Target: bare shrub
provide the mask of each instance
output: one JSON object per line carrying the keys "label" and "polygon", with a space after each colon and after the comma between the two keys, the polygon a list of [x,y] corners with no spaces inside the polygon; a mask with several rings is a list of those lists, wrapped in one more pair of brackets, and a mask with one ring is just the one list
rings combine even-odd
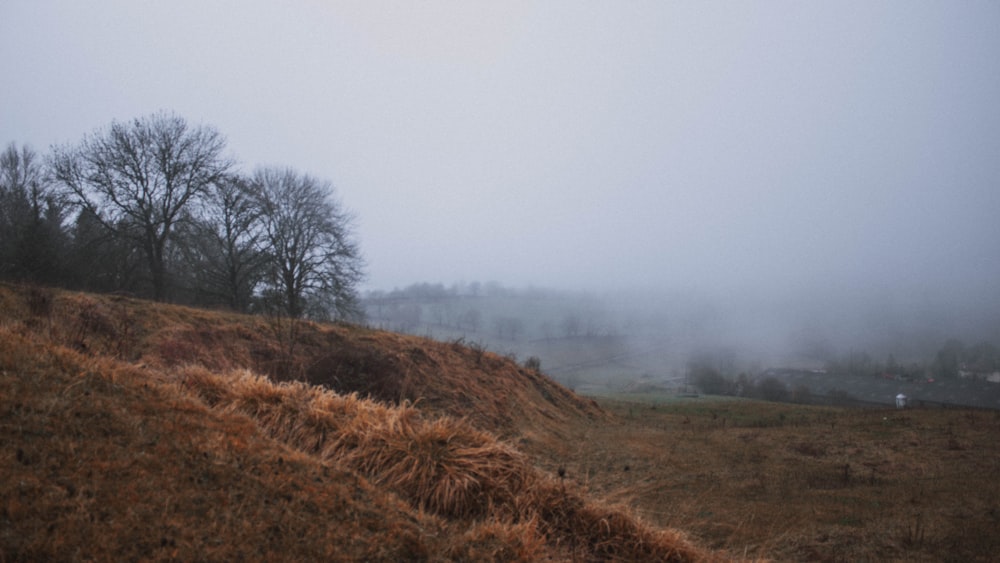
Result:
{"label": "bare shrub", "polygon": [[541,359],[536,356],[530,356],[525,360],[524,365],[525,368],[536,372],[541,372]]}

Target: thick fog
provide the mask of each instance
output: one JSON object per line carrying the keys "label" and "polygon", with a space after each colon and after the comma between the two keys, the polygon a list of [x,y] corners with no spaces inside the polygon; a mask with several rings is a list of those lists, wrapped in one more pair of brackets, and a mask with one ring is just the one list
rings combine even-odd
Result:
{"label": "thick fog", "polygon": [[993,2],[499,2],[355,3],[199,2],[139,3],[124,1],[3,2],[0,7],[0,141],[25,143],[43,151],[111,123],[165,110],[220,129],[244,169],[281,164],[333,182],[342,201],[357,217],[356,231],[367,263],[366,289],[389,290],[418,282],[496,281],[508,286],[585,290],[627,303],[642,294],[640,309],[659,299],[669,315],[676,296],[710,320],[686,324],[690,337],[767,350],[830,340],[841,349],[906,336],[935,347],[947,336],[998,341],[1000,260],[1000,4]]}

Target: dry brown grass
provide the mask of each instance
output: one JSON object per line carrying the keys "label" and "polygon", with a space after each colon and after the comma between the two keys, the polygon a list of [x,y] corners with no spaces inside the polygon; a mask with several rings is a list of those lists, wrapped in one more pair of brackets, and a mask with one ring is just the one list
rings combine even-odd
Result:
{"label": "dry brown grass", "polygon": [[[247,372],[217,375],[201,368],[189,368],[178,373],[178,381],[221,411],[246,415],[256,421],[268,436],[333,464],[343,464],[406,499],[415,508],[454,521],[491,522],[495,532],[499,525],[538,532],[539,540],[527,542],[521,549],[543,542],[576,558],[609,560],[710,560],[715,556],[690,544],[680,533],[659,531],[645,524],[624,507],[604,505],[538,471],[523,453],[464,422],[446,417],[427,418],[411,405],[390,406],[334,393],[298,382],[276,384]],[[517,537],[512,532],[495,537]]]}
{"label": "dry brown grass", "polygon": [[[301,348],[321,352],[332,340],[388,358],[377,375],[387,379],[389,368],[403,368],[395,404],[338,393],[299,381],[276,382],[257,373],[275,349],[256,319],[129,300],[54,292],[37,301],[29,289],[0,286],[0,302],[7,305],[0,323],[0,431],[5,446],[0,459],[0,560],[72,559],[499,560],[718,560],[718,554],[695,547],[680,533],[655,529],[624,508],[595,501],[582,488],[559,481],[536,468],[531,458],[483,428],[494,422],[501,433],[552,438],[566,421],[604,421],[603,412],[537,374],[524,372],[506,360],[449,345],[418,347],[419,341],[347,327],[307,326]],[[531,426],[545,420],[555,431]],[[415,407],[406,393],[418,394]],[[446,401],[464,396],[456,407]]]}
{"label": "dry brown grass", "polygon": [[[266,318],[158,304],[120,296],[100,296],[0,284],[0,303],[7,304],[2,322],[16,325],[19,331],[44,332],[50,341],[94,355],[108,355],[152,367],[200,366],[216,371],[246,369],[279,380],[299,380],[393,404],[418,403],[422,411],[463,418],[479,428],[509,438],[542,439],[568,421],[602,419],[606,415],[593,401],[581,398],[546,377],[495,354],[474,347],[438,342],[418,337],[356,327],[297,321],[295,356],[291,361],[282,357],[282,343],[275,340],[273,322]],[[32,313],[28,305],[34,293],[46,293],[50,304],[45,314]]]}
{"label": "dry brown grass", "polygon": [[145,372],[111,360],[83,356],[73,350],[52,347],[0,327],[0,435],[4,436],[0,459],[0,560],[67,560],[204,559],[391,560],[428,558],[443,549],[434,542],[437,525],[433,519],[417,517],[413,512],[354,473],[323,464],[262,436],[250,418],[226,416],[157,383],[144,381]]}
{"label": "dry brown grass", "polygon": [[587,485],[596,495],[632,506],[656,525],[686,530],[697,543],[735,554],[791,560],[823,560],[990,561],[1000,552],[1000,480],[1000,412],[953,410],[854,410],[726,400],[700,400],[653,406],[649,403],[601,402],[620,417],[617,424],[581,425],[569,432],[577,448],[552,455],[553,448],[537,448],[530,451],[548,467],[566,466],[568,478]]}

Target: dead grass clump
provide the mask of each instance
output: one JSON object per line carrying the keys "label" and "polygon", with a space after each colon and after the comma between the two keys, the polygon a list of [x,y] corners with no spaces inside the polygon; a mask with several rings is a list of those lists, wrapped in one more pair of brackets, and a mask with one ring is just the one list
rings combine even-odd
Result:
{"label": "dead grass clump", "polygon": [[217,376],[201,368],[189,367],[178,372],[178,380],[207,402],[226,411],[249,415],[269,435],[302,451],[317,454],[360,471],[377,483],[386,485],[420,508],[448,517],[483,516],[492,505],[511,503],[524,484],[529,467],[523,455],[490,435],[450,418],[425,420],[418,410],[407,404],[393,407],[359,399],[356,395],[345,396],[297,382],[275,383],[246,371],[230,373],[227,377]]}
{"label": "dead grass clump", "polygon": [[479,517],[487,514],[493,506],[511,504],[530,478],[529,466],[523,455],[489,435],[447,418],[428,421],[421,420],[414,409],[402,408],[392,412],[386,420],[376,421],[360,419],[341,431],[327,450],[327,455],[335,456],[368,475],[377,483],[385,484],[421,508],[451,518]]}
{"label": "dead grass clump", "polygon": [[641,561],[709,561],[722,560],[719,556],[694,545],[681,533],[675,530],[660,530],[645,524],[623,506],[611,506],[587,500],[578,493],[551,479],[546,479],[532,487],[530,491],[519,500],[519,511],[523,517],[536,519],[543,533],[562,547],[568,549],[574,554],[583,553],[602,560]]}
{"label": "dead grass clump", "polygon": [[318,453],[326,443],[327,435],[341,427],[358,409],[349,405],[358,401],[354,398],[338,396],[320,389],[297,383],[276,384],[264,377],[245,370],[238,370],[221,375],[197,366],[186,366],[174,372],[173,378],[180,386],[206,403],[225,412],[249,416],[269,436],[301,451],[313,454]]}

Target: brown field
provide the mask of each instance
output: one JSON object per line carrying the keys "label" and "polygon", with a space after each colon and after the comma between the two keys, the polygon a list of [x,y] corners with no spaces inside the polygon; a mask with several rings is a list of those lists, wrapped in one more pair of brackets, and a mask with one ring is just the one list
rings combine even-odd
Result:
{"label": "brown field", "polygon": [[946,410],[845,409],[717,398],[679,399],[656,402],[644,396],[600,400],[600,404],[616,416],[615,422],[576,426],[564,447],[539,448],[536,453],[548,468],[563,466],[569,477],[605,499],[637,507],[642,515],[657,525],[685,530],[702,545],[741,556],[796,561],[848,561],[871,560],[950,561],[997,560],[1000,545],[1000,411]]}
{"label": "brown field", "polygon": [[578,397],[540,374],[478,348],[353,327],[241,316],[131,300],[0,284],[0,560],[444,560],[557,561],[638,560],[990,560],[1000,549],[996,532],[1000,518],[1000,414],[983,411],[855,411],[719,399],[654,404],[646,397],[592,400]]}

